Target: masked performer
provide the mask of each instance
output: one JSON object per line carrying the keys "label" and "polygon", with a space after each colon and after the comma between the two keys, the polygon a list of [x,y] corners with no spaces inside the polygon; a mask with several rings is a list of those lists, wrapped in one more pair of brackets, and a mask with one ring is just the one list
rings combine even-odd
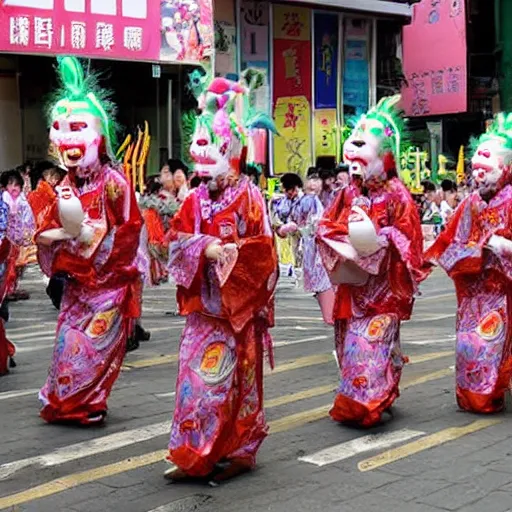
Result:
{"label": "masked performer", "polygon": [[472,161],[473,177],[476,190],[461,203],[442,233],[426,254],[427,261],[437,262],[455,283],[458,307],[456,353],[456,392],[458,404],[462,409],[479,413],[491,413],[500,411],[504,406],[504,396],[512,376],[512,350],[510,321],[512,309],[512,115],[499,114],[487,132],[478,140]]}
{"label": "masked performer", "polygon": [[338,287],[334,313],[337,360],[340,366],[341,383],[330,415],[336,420],[370,426],[380,421],[382,413],[390,407],[399,394],[399,383],[404,360],[400,348],[399,334],[400,322],[410,318],[418,282],[422,279],[422,234],[417,209],[407,189],[396,176],[395,162],[399,159],[402,121],[396,107],[399,97],[384,99],[373,109],[360,119],[344,146],[344,160],[349,164],[354,183],[362,178],[368,197],[360,195],[360,189],[354,184],[341,190],[334,204],[320,223],[317,238],[326,267]]}
{"label": "masked performer", "polygon": [[223,469],[217,478],[223,479],[253,467],[257,450],[268,433],[263,410],[263,348],[272,348],[268,330],[272,323],[273,297],[277,276],[277,260],[265,203],[259,191],[246,176],[238,174],[246,150],[247,132],[251,127],[272,126],[271,120],[262,115],[252,115],[245,85],[216,77],[199,99],[203,113],[198,117],[191,147],[196,172],[203,177],[203,183],[189,194],[171,223],[175,237],[170,246],[169,269],[178,286],[178,301],[180,314],[188,316],[180,346],[176,402],[170,441],[168,460],[174,465],[165,475],[172,480],[210,475],[214,470]]}
{"label": "masked performer", "polygon": [[57,191],[58,196],[43,221],[37,236],[39,262],[46,275],[65,274],[68,278],[64,289],[58,322],[54,352],[47,381],[40,393],[42,418],[49,422],[66,420],[88,424],[102,421],[106,415],[108,397],[120,370],[126,348],[127,337],[140,313],[140,275],[134,263],[138,245],[142,221],[133,192],[121,172],[115,169],[112,149],[113,121],[110,115],[111,106],[100,91],[93,91],[95,84],[93,77],[84,77],[81,65],[74,57],[59,58],[59,72],[63,88],[51,110],[50,138],[68,172]]}

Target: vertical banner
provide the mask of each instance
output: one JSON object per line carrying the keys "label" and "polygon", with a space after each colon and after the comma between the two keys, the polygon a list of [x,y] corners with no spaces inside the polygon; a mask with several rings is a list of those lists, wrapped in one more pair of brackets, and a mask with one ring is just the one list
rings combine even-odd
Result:
{"label": "vertical banner", "polygon": [[290,6],[273,5],[273,94],[274,116],[280,137],[274,137],[274,169],[275,173],[294,172],[304,175],[312,160],[311,149],[312,53],[311,46],[311,13],[310,9]]}
{"label": "vertical banner", "polygon": [[267,1],[245,0],[241,0],[241,36],[242,42],[241,61],[241,67],[242,71],[251,68],[256,69],[264,74],[266,78],[265,85],[258,89],[256,96],[256,109],[270,113],[271,103],[269,89],[270,91],[269,69],[270,49],[269,40],[270,36],[269,25],[269,19],[270,7]]}
{"label": "vertical banner", "polygon": [[437,0],[434,2],[423,2],[414,6],[413,23],[403,28],[403,43],[404,53],[403,66],[408,85],[402,92],[404,110],[408,116],[428,116],[467,112],[467,57],[465,1]]}
{"label": "vertical banner", "polygon": [[337,14],[319,13],[315,13],[314,18],[315,60],[315,109],[332,109],[337,107],[338,47],[339,18]]}
{"label": "vertical banner", "polygon": [[369,21],[364,19],[346,18],[345,25],[343,97],[344,112],[345,116],[358,116],[366,112],[369,106],[369,89],[370,85],[369,78],[369,55],[370,51],[369,44]]}
{"label": "vertical banner", "polygon": [[304,175],[307,169],[311,164],[311,110],[309,101],[303,96],[297,97],[283,97],[278,99],[275,104],[274,115],[276,126],[280,136],[274,138],[274,173],[279,174],[290,172]]}
{"label": "vertical banner", "polygon": [[338,152],[337,131],[337,113],[336,109],[320,109],[314,111],[314,139],[315,157],[324,156],[333,156],[337,158],[339,151]]}
{"label": "vertical banner", "polygon": [[225,76],[237,73],[237,44],[236,37],[235,0],[216,0],[214,3],[214,24],[215,32],[214,36],[215,52],[215,76]]}

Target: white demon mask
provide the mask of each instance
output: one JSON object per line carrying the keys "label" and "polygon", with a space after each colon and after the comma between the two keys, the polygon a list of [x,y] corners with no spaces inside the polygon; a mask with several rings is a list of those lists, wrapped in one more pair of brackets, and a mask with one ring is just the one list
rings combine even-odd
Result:
{"label": "white demon mask", "polygon": [[190,149],[190,153],[195,165],[195,170],[201,177],[208,177],[214,180],[233,171],[238,173],[240,160],[246,135],[245,131],[242,126],[237,106],[238,100],[245,91],[239,84],[223,78],[215,78],[199,101],[202,112],[198,118]]}
{"label": "white demon mask", "polygon": [[493,194],[500,190],[505,184],[510,173],[510,167],[512,163],[512,148],[507,148],[507,139],[497,136],[495,137],[485,138],[478,146],[472,159],[472,171],[475,187],[482,196]]}
{"label": "white demon mask", "polygon": [[400,111],[396,108],[401,96],[395,96],[387,98],[383,98],[380,102],[358,121],[353,131],[344,144],[343,151],[344,162],[349,165],[349,172],[352,177],[360,177],[364,182],[373,181],[383,181],[387,179],[387,173],[395,168],[399,161],[401,138],[401,131],[403,123]]}

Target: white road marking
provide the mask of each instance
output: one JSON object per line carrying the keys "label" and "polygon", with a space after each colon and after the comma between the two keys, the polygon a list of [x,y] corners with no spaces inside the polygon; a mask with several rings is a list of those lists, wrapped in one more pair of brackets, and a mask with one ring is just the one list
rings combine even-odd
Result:
{"label": "white road marking", "polygon": [[44,345],[40,345],[32,347],[27,347],[23,346],[21,347],[17,346],[16,349],[16,354],[27,353],[29,353],[48,349],[49,348],[53,348],[55,344],[46,344]]}
{"label": "white road marking", "polygon": [[455,291],[447,293],[445,293],[437,295],[421,296],[417,299],[419,303],[426,301],[435,300],[451,297],[455,299]]}
{"label": "white road marking", "polygon": [[441,337],[437,339],[419,340],[402,340],[402,345],[430,345],[450,343],[455,341],[456,337],[454,334],[453,336]]}
{"label": "white road marking", "polygon": [[437,316],[423,317],[413,316],[410,320],[404,322],[410,323],[431,322],[433,322],[450,318],[454,318],[456,315],[456,313],[452,313],[450,314],[446,314]]}
{"label": "white road marking", "polygon": [[170,398],[174,397],[176,393],[174,392],[170,392],[168,393],[161,393],[154,395],[157,396],[159,398]]}
{"label": "white road marking", "polygon": [[325,335],[321,335],[323,336],[318,336],[307,338],[289,341],[282,341],[274,342],[274,347],[283,347],[295,345],[310,342],[328,339],[329,337]]}
{"label": "white road marking", "polygon": [[48,454],[38,456],[19,460],[0,465],[0,481],[5,479],[25,468],[36,466],[41,467],[46,467],[55,466],[87,457],[119,449],[134,444],[146,441],[156,437],[168,434],[170,432],[171,421],[156,423],[139,428],[100,437],[91,440],[62,447]]}
{"label": "white road marking", "polygon": [[300,457],[299,461],[310,463],[320,467],[338,462],[369,451],[388,448],[394,445],[426,434],[424,432],[404,429],[394,432],[368,435],[343,443],[325,449],[308,456]]}
{"label": "white road marking", "polygon": [[[12,341],[20,342],[21,340],[34,339],[41,339],[41,337],[47,337],[50,335],[55,335],[55,329],[51,330],[45,331],[39,331],[30,333],[16,334],[10,334],[8,329],[7,332],[7,337]],[[33,331],[33,326],[32,329]]]}
{"label": "white road marking", "polygon": [[39,389],[27,389],[29,390],[24,390],[8,392],[4,392],[0,393],[0,401],[9,399],[22,397],[32,395],[36,398],[39,391]]}
{"label": "white road marking", "polygon": [[293,320],[307,322],[323,322],[322,316],[316,317],[292,316],[281,316],[274,319],[277,321]]}

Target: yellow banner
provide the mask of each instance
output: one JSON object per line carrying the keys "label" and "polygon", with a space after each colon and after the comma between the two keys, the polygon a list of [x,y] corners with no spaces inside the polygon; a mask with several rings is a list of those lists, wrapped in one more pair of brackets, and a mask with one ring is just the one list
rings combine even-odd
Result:
{"label": "yellow banner", "polygon": [[336,109],[319,109],[314,112],[314,131],[315,153],[315,157],[324,156],[331,156],[338,157],[337,126],[337,113]]}
{"label": "yellow banner", "polygon": [[311,13],[310,9],[293,6],[273,5],[273,11],[274,39],[282,39],[302,41],[309,41],[311,36],[311,25],[310,21]]}
{"label": "yellow banner", "polygon": [[296,97],[283,97],[277,99],[274,111],[274,117],[277,130],[280,136],[274,136],[274,170],[275,174],[283,174],[289,172],[296,173],[304,176],[307,170],[311,165],[312,158],[311,151],[311,111],[310,104],[304,96],[298,96]]}

